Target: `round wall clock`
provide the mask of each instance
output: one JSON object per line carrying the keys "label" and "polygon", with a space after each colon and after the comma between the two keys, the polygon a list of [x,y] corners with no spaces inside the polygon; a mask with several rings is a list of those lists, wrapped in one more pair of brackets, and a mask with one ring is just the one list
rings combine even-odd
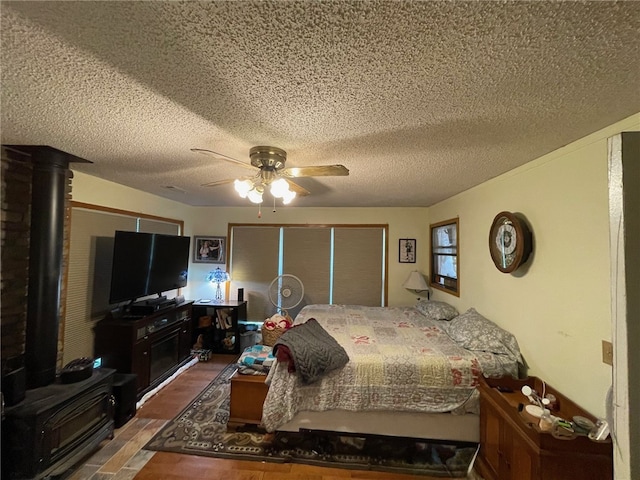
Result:
{"label": "round wall clock", "polygon": [[497,214],[492,223],[489,235],[489,248],[492,259],[497,268],[504,273],[510,273],[514,271],[528,259],[532,249],[532,236],[528,227],[525,222],[512,213],[504,211]]}

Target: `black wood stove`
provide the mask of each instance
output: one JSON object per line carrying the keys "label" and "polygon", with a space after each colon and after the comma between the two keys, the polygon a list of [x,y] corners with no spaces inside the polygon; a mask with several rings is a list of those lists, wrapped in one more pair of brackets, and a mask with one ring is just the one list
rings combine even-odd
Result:
{"label": "black wood stove", "polygon": [[28,390],[24,401],[5,410],[5,417],[2,427],[2,461],[3,467],[2,478],[13,479],[32,479],[60,475],[97,447],[102,440],[113,435],[114,402],[111,396],[115,369],[96,369],[90,378],[80,382],[70,384],[54,383],[44,387]]}
{"label": "black wood stove", "polygon": [[27,316],[24,362],[26,377],[26,392],[11,396],[18,402],[4,409],[2,424],[2,478],[8,480],[38,479],[61,474],[93,449],[104,439],[113,435],[114,415],[112,388],[115,369],[96,369],[89,378],[75,383],[62,383],[56,375],[63,256],[66,189],[71,177],[69,162],[87,161],[47,146],[5,146],[28,155],[33,166]]}

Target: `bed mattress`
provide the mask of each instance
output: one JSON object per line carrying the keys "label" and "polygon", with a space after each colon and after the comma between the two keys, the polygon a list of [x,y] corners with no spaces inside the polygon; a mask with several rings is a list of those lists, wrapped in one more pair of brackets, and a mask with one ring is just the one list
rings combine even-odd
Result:
{"label": "bed mattress", "polygon": [[479,376],[485,371],[492,375],[505,373],[504,358],[496,359],[491,353],[471,352],[454,342],[442,328],[442,321],[429,319],[413,307],[377,307],[334,305],[311,305],[305,307],[296,318],[296,323],[302,323],[314,317],[322,327],[342,345],[349,357],[349,362],[343,367],[325,374],[320,380],[304,386],[299,377],[288,372],[287,365],[277,361],[267,379],[269,389],[263,408],[263,424],[268,431],[276,431],[301,411],[322,411],[337,410],[349,412],[378,411],[426,412],[431,413],[477,411],[477,385]]}

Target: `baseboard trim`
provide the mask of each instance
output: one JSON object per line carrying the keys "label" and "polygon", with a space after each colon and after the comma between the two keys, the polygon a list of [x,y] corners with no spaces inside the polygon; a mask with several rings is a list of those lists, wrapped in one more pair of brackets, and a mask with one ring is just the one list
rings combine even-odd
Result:
{"label": "baseboard trim", "polygon": [[140,409],[147,400],[156,394],[186,370],[194,365],[199,361],[197,357],[191,360],[187,363],[181,367],[173,374],[157,386],[143,395],[141,399],[137,403],[135,408]]}

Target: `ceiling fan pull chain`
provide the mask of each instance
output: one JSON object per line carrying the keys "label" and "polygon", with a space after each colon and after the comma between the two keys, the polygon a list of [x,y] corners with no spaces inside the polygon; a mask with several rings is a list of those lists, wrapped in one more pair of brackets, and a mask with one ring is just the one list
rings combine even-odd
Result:
{"label": "ceiling fan pull chain", "polygon": [[257,205],[259,205],[258,216],[258,218],[261,218],[262,217],[261,210],[261,203]]}
{"label": "ceiling fan pull chain", "polygon": [[272,212],[275,213],[276,213],[276,200],[274,196],[273,199],[273,208]]}

